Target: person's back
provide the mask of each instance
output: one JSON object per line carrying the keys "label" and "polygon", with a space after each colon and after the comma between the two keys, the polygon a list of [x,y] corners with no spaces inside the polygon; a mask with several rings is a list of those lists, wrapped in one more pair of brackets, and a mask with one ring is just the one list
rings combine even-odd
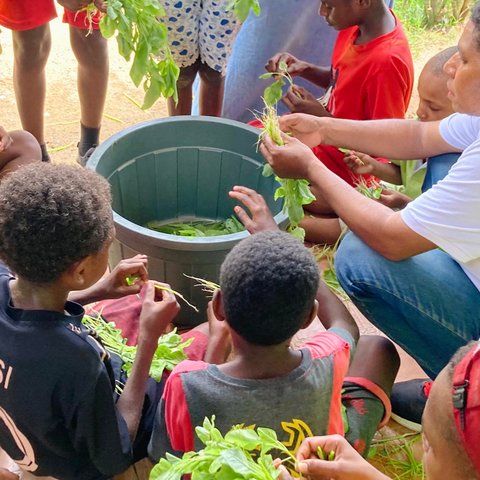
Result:
{"label": "person's back", "polygon": [[214,298],[213,306],[218,318],[226,322],[232,338],[234,358],[219,366],[200,362],[182,362],[172,373],[166,385],[161,411],[157,412],[157,421],[149,454],[156,462],[167,451],[188,451],[199,447],[198,439],[193,438],[194,427],[201,424],[204,418],[214,414],[217,427],[224,432],[237,423],[275,428],[279,437],[294,451],[301,439],[313,432],[344,432],[340,412],[342,380],[348,368],[350,348],[355,342],[346,330],[319,333],[299,351],[289,347],[291,337],[300,329],[308,325],[316,315],[317,305],[315,298],[319,282],[318,268],[312,255],[294,238],[283,232],[266,232],[252,236],[235,247],[223,263],[220,277],[221,291]]}
{"label": "person's back", "polygon": [[[194,436],[195,426],[202,424],[205,417],[215,416],[216,426],[224,433],[237,424],[261,426],[274,429],[280,439],[294,452],[303,438],[315,432],[345,432],[342,417],[342,392],[344,388],[352,443],[363,453],[380,421],[388,410],[388,396],[378,391],[388,391],[394,380],[396,355],[376,342],[376,337],[370,337],[356,353],[364,370],[349,369],[350,352],[358,336],[358,330],[351,316],[338,299],[319,280],[318,266],[313,256],[300,242],[284,232],[273,231],[256,234],[244,240],[229,253],[221,267],[220,282],[221,288],[213,298],[213,309],[218,319],[226,325],[224,335],[231,338],[234,356],[225,363],[214,365],[203,362],[183,362],[173,371],[166,384],[161,405],[158,411],[148,455],[156,462],[167,452],[186,452],[202,446]],[[318,307],[321,321],[329,331],[317,333],[297,350],[290,346],[291,339],[299,329],[307,327],[316,316]],[[371,359],[362,356],[368,344],[384,361],[376,376],[370,377]],[[356,402],[366,406],[359,415],[348,408]],[[354,379],[346,378],[347,370]]]}

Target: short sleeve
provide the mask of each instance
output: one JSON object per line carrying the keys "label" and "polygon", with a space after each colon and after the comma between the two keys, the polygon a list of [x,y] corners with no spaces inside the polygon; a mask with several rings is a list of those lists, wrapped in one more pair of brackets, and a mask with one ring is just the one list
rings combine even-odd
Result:
{"label": "short sleeve", "polygon": [[403,118],[408,108],[408,103],[410,98],[411,86],[411,76],[408,66],[401,59],[393,57],[389,62],[380,69],[372,71],[368,78],[368,88],[365,88],[366,100],[365,119],[373,120],[378,119]]}
{"label": "short sleeve", "polygon": [[350,355],[350,350],[354,343],[353,337],[344,329],[335,327],[325,332],[319,332],[301,346],[302,348],[306,348],[311,351],[312,359],[327,357],[333,354],[346,357],[348,362]]}
{"label": "short sleeve", "polygon": [[480,155],[480,140],[466,148],[446,177],[408,205],[401,213],[402,219],[414,231],[443,249],[457,261],[465,263],[479,261],[480,257],[480,223],[478,219],[478,205],[480,205],[480,170],[478,162]]}
{"label": "short sleeve", "polygon": [[452,146],[457,149],[464,150],[479,138],[480,124],[480,117],[456,113],[442,120],[440,124],[440,133],[443,139]]}

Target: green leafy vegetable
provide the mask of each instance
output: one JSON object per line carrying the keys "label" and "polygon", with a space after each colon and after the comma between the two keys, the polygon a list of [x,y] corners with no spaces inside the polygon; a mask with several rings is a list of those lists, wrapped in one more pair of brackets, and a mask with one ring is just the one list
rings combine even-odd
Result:
{"label": "green leafy vegetable", "polygon": [[[114,322],[107,322],[99,315],[95,317],[85,314],[82,320],[83,325],[96,333],[107,350],[116,354],[122,359],[123,363],[122,368],[127,375],[130,374],[137,351],[137,346],[130,346],[126,344],[126,339],[122,337],[120,330],[116,328]],[[182,342],[182,337],[173,331],[160,337],[157,348],[154,355],[150,369],[150,376],[157,381],[161,380],[164,370],[170,371],[179,363],[187,358],[184,352],[185,348],[190,345],[193,339]]]}
{"label": "green leafy vegetable", "polygon": [[257,17],[260,13],[261,8],[258,0],[230,0],[226,10],[234,10],[235,13],[240,22],[244,22],[246,19],[251,9]]}
{"label": "green leafy vegetable", "polygon": [[247,479],[252,480],[276,480],[279,476],[279,470],[274,466],[272,452],[273,450],[276,458],[281,457],[295,466],[295,456],[277,439],[276,431],[260,427],[255,430],[239,426],[235,426],[223,436],[215,426],[213,415],[211,419],[205,418],[202,426],[197,426],[195,430],[198,438],[205,446],[202,450],[195,452],[187,452],[181,458],[168,454],[151,470],[150,480],[180,480],[184,474],[192,474],[192,480],[206,479],[233,480]]}
{"label": "green leafy vegetable", "polygon": [[[329,289],[343,300],[349,300],[348,296],[339,283],[336,274],[334,260],[339,241],[337,241],[335,245],[331,246],[327,245],[314,245],[310,250],[318,262],[326,261],[326,266],[323,266],[321,273],[321,277]],[[346,416],[343,416],[345,429],[345,431],[348,431],[348,422],[346,422]],[[340,234],[339,240],[342,236]],[[342,408],[342,414],[344,413]]]}
{"label": "green leafy vegetable", "polygon": [[263,74],[258,78],[265,79],[274,78],[274,82],[265,88],[263,96],[264,102],[267,107],[273,107],[281,100],[283,93],[282,89],[284,85],[288,82],[292,86],[294,86],[293,80],[291,76],[288,71],[288,65],[283,61],[279,63],[279,70],[276,72],[268,72]]}
{"label": "green leafy vegetable", "polygon": [[215,221],[217,220],[198,220],[190,222],[175,222],[166,224],[159,221],[149,221],[146,226],[151,229],[163,233],[173,235],[189,237],[204,237],[224,235],[241,232],[245,230],[245,228],[241,222],[233,215],[231,217],[225,220]]}
{"label": "green leafy vegetable", "polygon": [[[106,38],[110,38],[116,35],[119,54],[129,62],[133,53],[133,61],[130,71],[130,77],[137,87],[142,83],[145,93],[142,109],[149,109],[161,96],[172,97],[177,103],[178,97],[176,84],[180,70],[174,61],[170,51],[167,35],[167,26],[157,19],[165,15],[164,9],[157,0],[108,0],[107,13],[101,15],[99,26],[102,35]],[[92,30],[92,18],[99,12],[91,2],[83,9],[87,14],[88,30]]]}
{"label": "green leafy vegetable", "polygon": [[[303,205],[309,204],[315,200],[315,196],[311,193],[308,181],[299,179],[285,179],[275,176],[275,180],[281,185],[276,190],[274,196],[275,200],[282,198],[284,199],[283,210],[288,215],[290,222],[288,232],[297,238],[303,241],[305,237],[305,230],[297,225],[304,217]],[[275,108],[267,105],[261,118],[263,125],[263,129],[260,135],[260,138],[268,134],[277,145],[282,145],[284,144],[278,123],[278,119]],[[262,175],[268,177],[274,175],[273,170],[269,164],[264,164]]]}

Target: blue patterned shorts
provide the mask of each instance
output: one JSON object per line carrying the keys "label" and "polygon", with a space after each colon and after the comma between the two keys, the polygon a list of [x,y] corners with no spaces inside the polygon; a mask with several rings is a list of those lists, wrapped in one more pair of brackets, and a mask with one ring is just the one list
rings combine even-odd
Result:
{"label": "blue patterned shorts", "polygon": [[229,0],[164,0],[162,3],[166,12],[166,16],[159,19],[167,24],[171,51],[178,66],[186,67],[192,64],[200,57],[202,62],[217,71],[224,73],[227,61],[229,55],[240,24],[237,20],[233,11],[225,11]]}

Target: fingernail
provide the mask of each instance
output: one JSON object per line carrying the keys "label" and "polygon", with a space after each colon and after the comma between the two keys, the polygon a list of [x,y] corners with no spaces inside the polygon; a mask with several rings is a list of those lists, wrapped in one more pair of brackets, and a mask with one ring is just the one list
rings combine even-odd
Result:
{"label": "fingernail", "polygon": [[304,462],[299,462],[296,466],[296,470],[301,473],[307,473],[308,471],[308,465]]}

